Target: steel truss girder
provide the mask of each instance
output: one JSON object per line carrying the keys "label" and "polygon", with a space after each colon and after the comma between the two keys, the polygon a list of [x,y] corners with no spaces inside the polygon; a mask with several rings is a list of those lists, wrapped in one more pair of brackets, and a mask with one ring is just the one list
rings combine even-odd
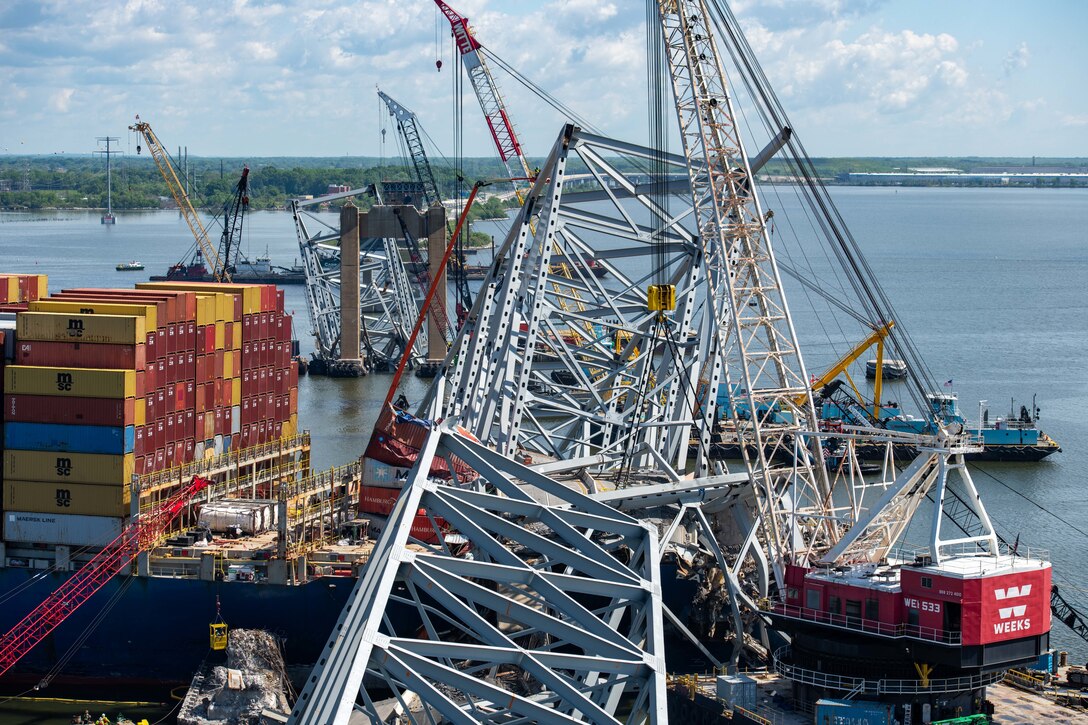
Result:
{"label": "steel truss girder", "polygon": [[[620,152],[637,163],[647,162],[653,151],[598,136],[567,126],[544,163],[482,287],[472,311],[444,366],[449,397],[440,401],[439,417],[457,416],[468,430],[508,456],[522,449],[557,459],[598,458],[602,471],[647,467],[664,468],[676,476],[686,468],[692,424],[707,420],[714,396],[700,387],[700,376],[707,363],[710,322],[705,320],[703,253],[683,221],[691,212],[684,207],[661,209],[608,158]],[[662,325],[647,308],[646,289],[657,277],[651,240],[652,215],[666,218],[664,277],[677,284],[677,311]],[[577,189],[568,189],[565,179],[569,159],[585,165],[594,207],[579,206]],[[676,173],[686,173],[682,156],[668,156],[667,162]],[[596,276],[588,263],[591,258],[608,272],[604,277]]]}
{"label": "steel truss girder", "polygon": [[[378,722],[378,707],[364,677],[379,678],[401,705],[406,722],[432,722],[427,706],[451,722],[618,722],[621,699],[625,722],[667,722],[659,550],[656,528],[491,451],[446,425],[431,432],[378,542],[291,716],[290,723],[341,724],[357,709]],[[433,457],[458,458],[480,474],[483,491],[427,480]],[[410,536],[421,507],[441,541],[450,527],[471,542],[471,559],[443,543],[427,544]],[[526,493],[526,484],[548,495],[555,505],[540,504]],[[410,693],[417,693],[426,705],[423,711],[409,711]]]}
{"label": "steel truss girder", "polygon": [[[396,363],[402,354],[411,329],[418,315],[418,307],[412,286],[407,275],[396,238],[361,240],[360,263],[360,315],[365,347],[372,362]],[[359,189],[304,201],[294,200],[292,206],[301,259],[306,276],[307,307],[317,352],[324,360],[340,359],[340,319],[339,230],[307,211],[307,207],[367,193],[367,190]],[[414,357],[419,358],[425,354],[426,334],[424,330],[413,345]]]}

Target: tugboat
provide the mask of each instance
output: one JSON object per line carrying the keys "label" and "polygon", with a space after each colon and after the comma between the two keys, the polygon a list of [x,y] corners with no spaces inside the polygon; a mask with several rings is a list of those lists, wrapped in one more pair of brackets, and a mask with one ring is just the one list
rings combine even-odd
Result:
{"label": "tugboat", "polygon": [[118,271],[139,271],[145,268],[142,262],[133,260],[129,262],[123,262],[116,265],[115,269]]}

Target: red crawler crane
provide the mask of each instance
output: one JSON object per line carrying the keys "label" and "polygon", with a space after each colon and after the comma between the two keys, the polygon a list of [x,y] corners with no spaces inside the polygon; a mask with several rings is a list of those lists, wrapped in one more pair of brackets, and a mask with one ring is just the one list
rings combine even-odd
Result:
{"label": "red crawler crane", "polygon": [[208,485],[206,478],[194,477],[191,483],[153,511],[136,519],[117,537],[10,630],[0,641],[0,677],[4,674],[102,587],[140,552],[150,549],[191,499]]}

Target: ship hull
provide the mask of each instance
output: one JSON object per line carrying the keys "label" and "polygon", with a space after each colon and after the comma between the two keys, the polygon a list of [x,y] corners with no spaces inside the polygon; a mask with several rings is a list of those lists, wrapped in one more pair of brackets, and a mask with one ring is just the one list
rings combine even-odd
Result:
{"label": "ship hull", "polygon": [[[76,646],[74,653],[53,681],[59,684],[103,681],[139,684],[162,683],[187,683],[209,653],[209,624],[215,620],[218,600],[221,614],[230,628],[265,629],[283,639],[285,660],[289,666],[315,663],[356,581],[352,578],[325,576],[295,586],[148,577],[115,577],[5,675],[5,680],[35,682],[50,671]],[[64,581],[65,575],[18,568],[0,568],[0,591],[11,593],[18,587],[26,587],[0,604],[0,627],[6,632]],[[83,643],[77,641],[92,630]],[[101,624],[91,627],[101,615]]]}

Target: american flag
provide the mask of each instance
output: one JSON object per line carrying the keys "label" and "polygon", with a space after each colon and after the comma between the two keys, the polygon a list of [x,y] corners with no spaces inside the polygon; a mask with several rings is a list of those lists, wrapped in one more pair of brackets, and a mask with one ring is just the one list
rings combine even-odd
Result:
{"label": "american flag", "polygon": [[951,388],[953,384],[953,380],[949,379],[944,383],[944,387],[948,387]]}

